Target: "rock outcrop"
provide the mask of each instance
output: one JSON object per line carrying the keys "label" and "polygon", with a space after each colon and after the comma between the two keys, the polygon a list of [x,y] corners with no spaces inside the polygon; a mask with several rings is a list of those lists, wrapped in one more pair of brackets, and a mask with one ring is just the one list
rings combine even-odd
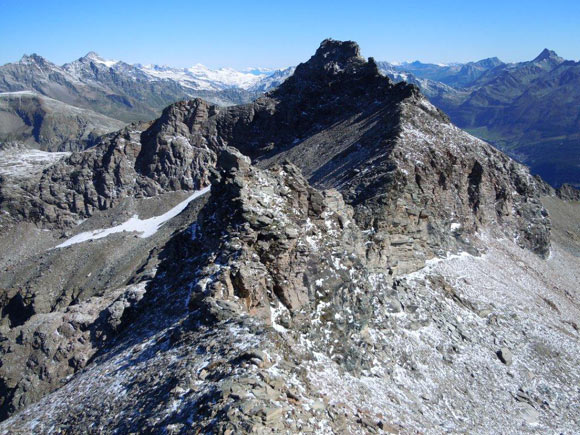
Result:
{"label": "rock outcrop", "polygon": [[[336,190],[317,191],[290,162],[260,170],[233,148],[222,149],[211,176],[212,192],[195,221],[164,246],[164,259],[144,295],[131,306],[120,299],[104,311],[106,324],[117,329],[116,339],[105,344],[85,368],[62,387],[4,422],[2,428],[9,431],[47,431],[54,426],[77,434],[84,431],[251,432],[318,432],[341,433],[410,432],[432,427],[438,432],[463,431],[482,424],[491,432],[504,428],[574,428],[574,410],[569,406],[578,394],[570,389],[558,390],[569,377],[578,379],[572,369],[578,358],[572,354],[554,355],[546,338],[556,334],[566,347],[574,343],[572,323],[561,326],[537,325],[541,312],[532,314],[513,285],[525,285],[522,292],[551,301],[550,323],[567,297],[542,284],[551,265],[510,241],[487,245],[493,251],[489,258],[464,256],[452,261],[433,262],[425,270],[395,279],[377,270],[365,252],[372,243],[369,232],[362,231],[354,221],[354,211]],[[489,284],[489,294],[481,294],[479,280],[508,261],[510,267]],[[523,283],[509,271],[529,265],[540,268]],[[130,307],[131,316],[114,315],[117,305]],[[517,346],[520,339],[530,335],[530,346]],[[574,278],[562,275],[561,285],[568,287]],[[542,371],[546,364],[555,367],[549,377]],[[496,291],[509,301],[494,300]],[[574,308],[561,317],[568,320]],[[451,409],[440,407],[443,400]]]}
{"label": "rock outcrop", "polygon": [[[333,189],[321,192],[311,187],[295,166],[289,163],[261,170],[252,166],[249,159],[232,148],[226,148],[220,154],[216,171],[212,179],[212,196],[201,212],[192,234],[185,278],[191,289],[191,306],[195,306],[199,297],[238,301],[249,314],[269,324],[284,323],[286,328],[308,329],[317,305],[324,304],[327,318],[333,317],[328,313],[358,312],[356,324],[360,327],[366,323],[365,317],[370,313],[369,271],[366,267],[366,237],[353,220],[353,209],[344,203],[341,193]],[[286,315],[282,321],[277,317],[282,310]]]}
{"label": "rock outcrop", "polygon": [[142,297],[145,291],[143,285],[136,285],[109,291],[105,297],[93,297],[60,311],[55,310],[49,313],[32,314],[28,317],[26,312],[33,308],[24,301],[20,302],[23,318],[14,317],[19,315],[19,294],[12,297],[9,302],[4,304],[4,313],[8,314],[0,328],[0,338],[4,344],[0,349],[2,364],[0,368],[0,390],[2,398],[0,402],[0,418],[5,419],[16,411],[38,400],[62,385],[68,377],[84,367],[95,353],[115,334],[123,318]]}

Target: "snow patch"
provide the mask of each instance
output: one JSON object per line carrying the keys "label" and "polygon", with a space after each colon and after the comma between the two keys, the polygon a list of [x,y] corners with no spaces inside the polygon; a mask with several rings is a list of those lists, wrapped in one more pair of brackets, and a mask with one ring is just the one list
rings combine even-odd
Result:
{"label": "snow patch", "polygon": [[0,151],[0,175],[22,178],[28,178],[40,172],[45,168],[70,155],[70,152],[48,152],[37,150],[7,150],[5,151]]}
{"label": "snow patch", "polygon": [[136,214],[127,221],[117,226],[105,229],[100,229],[84,232],[74,236],[54,248],[62,248],[87,241],[92,240],[97,240],[108,236],[115,233],[124,232],[137,232],[142,233],[138,236],[142,238],[147,238],[155,234],[163,224],[181,213],[191,201],[205,194],[210,191],[210,186],[205,188],[194,193],[189,197],[162,215],[142,220]]}

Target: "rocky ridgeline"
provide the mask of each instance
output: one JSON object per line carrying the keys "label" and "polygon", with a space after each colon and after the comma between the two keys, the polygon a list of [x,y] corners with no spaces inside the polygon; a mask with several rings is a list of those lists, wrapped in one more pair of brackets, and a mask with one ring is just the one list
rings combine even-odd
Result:
{"label": "rocky ridgeline", "polygon": [[111,135],[93,150],[74,154],[66,161],[47,170],[40,183],[24,188],[31,203],[23,203],[20,194],[9,204],[12,212],[37,220],[66,226],[99,210],[110,208],[127,196],[152,196],[164,191],[194,189],[207,184],[209,170],[215,165],[216,153],[225,146],[234,146],[264,167],[286,159],[297,165],[313,185],[325,188],[334,187],[343,193],[347,202],[355,207],[356,219],[362,229],[375,232],[375,255],[378,266],[400,262],[402,272],[421,266],[423,259],[463,246],[465,237],[484,225],[498,224],[522,245],[545,257],[549,249],[549,220],[539,201],[540,188],[525,169],[488,145],[452,126],[445,115],[427,102],[413,85],[395,84],[380,74],[374,61],[361,58],[356,43],[326,40],[309,61],[298,66],[294,74],[276,90],[248,105],[222,108],[197,100],[178,103],[166,109],[161,118],[151,125]]}
{"label": "rocky ridgeline", "polygon": [[[366,325],[372,312],[371,299],[374,292],[366,262],[367,238],[354,222],[352,208],[345,204],[340,193],[335,190],[319,191],[311,187],[295,166],[289,163],[274,166],[266,171],[252,167],[248,158],[231,148],[225,148],[218,160],[218,170],[212,178],[212,196],[192,229],[193,243],[188,249],[189,254],[185,274],[179,278],[192,289],[190,306],[195,307],[200,298],[211,298],[241,303],[247,313],[260,319],[267,324],[294,330],[312,331],[313,321],[319,321],[321,329],[329,319],[340,334],[337,338],[337,357],[348,359],[361,357],[348,350],[348,337]],[[178,257],[183,258],[184,254],[181,250]]]}
{"label": "rocky ridgeline", "polygon": [[[367,427],[381,428],[356,410],[325,411],[315,399],[316,387],[299,367],[319,354],[353,376],[372,369],[373,361],[386,361],[395,349],[377,345],[378,351],[366,352],[376,342],[368,328],[382,330],[387,314],[404,311],[396,290],[404,287],[396,277],[423,267],[428,259],[464,249],[473,253],[486,245],[477,236],[485,231],[510,239],[544,257],[549,253],[550,221],[539,199],[546,188],[522,167],[491,147],[456,128],[411,85],[396,84],[379,74],[374,60],[361,58],[356,43],[326,40],[310,60],[296,68],[295,74],[276,90],[248,105],[220,108],[198,99],[174,104],[154,123],[133,125],[103,138],[95,148],[74,154],[46,169],[39,178],[1,180],[2,208],[16,221],[31,221],[53,230],[71,229],[78,220],[112,211],[126,198],[147,198],[174,191],[191,191],[212,184],[212,195],[186,231],[150,251],[162,264],[144,296],[117,303],[137,313],[123,317],[124,309],[109,310],[119,294],[85,306],[90,312],[66,339],[34,340],[49,330],[60,331],[60,323],[76,324],[62,305],[47,326],[31,324],[38,316],[15,323],[5,318],[6,353],[13,364],[3,375],[5,416],[31,403],[88,362],[74,363],[75,353],[95,354],[95,363],[54,395],[57,404],[43,418],[70,427],[89,427],[101,414],[100,428],[133,430],[186,424],[190,411],[205,404],[194,424],[200,429],[247,430],[275,421],[279,428],[293,431],[323,429],[314,421],[320,413],[337,417],[328,424],[338,431]],[[255,359],[280,362],[282,379],[297,379],[298,392],[277,388],[286,405],[282,406],[278,394],[257,396],[260,404],[250,404],[233,384],[246,372],[263,368]],[[208,334],[227,335],[232,326],[257,347],[269,350],[271,356],[248,356],[233,337],[219,337],[214,351],[197,353],[201,342],[207,350]],[[44,409],[42,401],[9,422],[14,429],[28,427],[35,409]],[[15,301],[25,311],[32,296],[14,288],[4,302]],[[409,307],[410,322],[404,329],[418,330],[430,321]],[[162,380],[155,373],[168,365],[180,365]],[[182,387],[180,378],[195,370],[197,378]],[[281,418],[288,411],[302,416],[292,424]],[[175,406],[179,414],[155,419]],[[87,343],[61,350],[69,340]],[[263,391],[273,373],[262,373]],[[228,378],[228,394],[216,394]],[[128,388],[132,393],[117,396],[115,388]],[[122,426],[127,415],[133,415],[131,427]],[[26,372],[21,379],[15,374],[19,367]],[[143,408],[143,417],[135,418],[135,410]],[[223,368],[218,356],[227,355]],[[15,310],[3,310],[4,318]]]}
{"label": "rocky ridgeline", "polygon": [[[135,124],[102,138],[98,145],[84,152],[76,152],[66,159],[46,169],[39,179],[23,180],[6,179],[0,186],[3,196],[2,207],[18,220],[34,221],[51,228],[65,229],[74,226],[78,220],[91,216],[99,210],[107,210],[119,204],[124,198],[133,197],[137,198],[152,197],[167,191],[198,189],[206,185],[210,169],[215,163],[215,153],[205,148],[193,148],[187,137],[181,135],[184,124],[176,120],[159,128],[159,121],[155,124]],[[195,102],[177,104],[186,115]],[[175,107],[171,106],[165,112],[175,112]],[[146,136],[147,140],[142,142],[142,136]],[[155,149],[151,153],[146,147]]]}
{"label": "rocky ridgeline", "polygon": [[[82,351],[85,360],[100,349],[100,356],[84,370],[89,377],[63,396],[57,390],[52,411],[37,413],[41,430],[45,430],[49,421],[59,427],[88,428],[97,414],[105,416],[97,425],[100,430],[158,430],[166,426],[177,432],[186,428],[205,431],[316,430],[323,428],[312,418],[324,412],[325,405],[308,387],[307,373],[300,369],[300,360],[312,357],[312,352],[329,352],[329,357],[354,375],[370,365],[370,356],[360,352],[361,334],[370,322],[376,306],[387,304],[383,291],[389,279],[369,271],[365,263],[366,237],[353,220],[353,210],[336,190],[320,191],[313,189],[295,166],[289,163],[262,170],[251,165],[250,160],[231,147],[223,149],[211,177],[212,193],[194,224],[171,240],[165,249],[166,255],[155,277],[149,284],[118,290],[117,300],[88,301],[74,309],[75,315],[85,321],[78,332],[69,312],[54,317],[42,332],[46,334],[55,329],[81,345],[66,349],[75,354]],[[86,360],[70,369],[59,333],[45,344],[45,354],[39,353],[26,341],[7,355],[34,358],[38,365],[25,370],[27,375],[13,390],[16,410],[59,386],[57,380],[85,366]],[[139,392],[111,396],[115,389],[105,388],[100,395],[93,394],[94,388],[102,388],[101,370],[119,375],[118,388],[139,381]],[[13,430],[28,430],[29,421],[24,413],[6,423]],[[173,367],[160,378],[151,379],[153,365],[158,370],[164,365]],[[165,350],[175,353],[188,356],[177,368]],[[36,367],[51,371],[51,377],[38,377]],[[198,417],[192,428],[188,416],[194,409]],[[169,411],[178,397],[179,416]],[[126,415],[140,409],[140,416],[128,421]],[[169,339],[174,345],[158,349],[158,345]],[[149,366],[133,372],[144,358]],[[293,347],[305,342],[309,344],[298,353]],[[128,358],[135,359],[135,365],[119,365]],[[38,324],[47,315],[33,317]],[[276,330],[291,334],[284,339]],[[108,336],[110,348],[101,345]],[[32,328],[30,323],[14,332]],[[287,381],[297,376],[294,386]],[[167,418],[150,418],[168,413]],[[153,335],[154,349],[149,347]],[[290,413],[294,419],[283,418]]]}
{"label": "rocky ridgeline", "polygon": [[32,92],[23,91],[11,93],[0,93],[0,143],[15,141],[25,144],[30,147],[52,152],[59,151],[75,151],[82,150],[95,144],[99,136],[121,129],[126,124],[92,111],[75,107]]}

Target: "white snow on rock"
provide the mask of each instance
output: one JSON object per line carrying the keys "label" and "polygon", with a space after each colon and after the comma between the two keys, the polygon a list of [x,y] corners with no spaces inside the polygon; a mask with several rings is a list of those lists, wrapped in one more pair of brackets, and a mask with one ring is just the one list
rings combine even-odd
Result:
{"label": "white snow on rock", "polygon": [[[478,257],[464,253],[428,262],[424,269],[401,277],[413,290],[396,293],[403,305],[414,309],[384,314],[377,323],[369,326],[370,346],[379,358],[358,377],[346,372],[326,354],[316,353],[316,360],[305,365],[313,389],[328,399],[330,406],[338,406],[370,416],[371,420],[400,424],[404,433],[426,432],[433,433],[469,433],[476,427],[478,433],[577,433],[580,395],[578,368],[580,357],[576,322],[580,315],[578,305],[570,302],[577,299],[580,276],[575,257],[554,243],[552,258],[546,261],[506,240],[489,236],[487,253]],[[513,351],[513,363],[507,367],[495,354],[503,346]],[[453,295],[430,283],[430,279],[440,277],[453,287]],[[519,400],[518,392],[528,395]],[[531,406],[524,401],[530,396]]]}
{"label": "white snow on rock", "polygon": [[142,220],[136,215],[132,216],[129,220],[119,225],[105,229],[99,229],[85,232],[75,235],[54,248],[62,248],[87,241],[92,240],[96,240],[104,238],[112,234],[123,232],[136,232],[141,233],[138,237],[145,238],[151,237],[158,231],[164,223],[170,220],[181,213],[191,201],[205,194],[210,191],[210,186],[195,192],[186,199],[162,215]]}
{"label": "white snow on rock", "polygon": [[110,68],[114,66],[114,65],[118,63],[118,61],[109,60],[99,59],[95,59],[95,62],[105,65],[105,66]]}
{"label": "white snow on rock", "polygon": [[89,52],[85,57],[85,59],[87,59],[95,63],[101,64],[106,66],[106,67],[110,68],[117,64],[119,61],[112,60],[108,60],[101,57],[96,53],[94,52]]}
{"label": "white snow on rock", "polygon": [[[163,65],[144,65],[137,63],[132,65],[121,61],[105,59],[92,51],[83,57],[72,62],[59,66],[50,64],[41,66],[49,69],[53,72],[64,75],[69,80],[75,83],[88,83],[99,85],[99,81],[92,78],[93,74],[89,68],[91,64],[103,71],[108,68],[127,79],[135,81],[142,80],[153,82],[165,80],[173,81],[185,88],[197,91],[220,91],[228,89],[240,89],[255,92],[263,92],[277,86],[293,73],[294,68],[279,69],[261,68],[248,68],[241,70],[227,68],[212,69],[198,63],[189,68],[179,68]],[[24,56],[19,63],[43,70],[37,64],[38,60],[34,57]]]}
{"label": "white snow on rock", "polygon": [[40,94],[30,90],[24,90],[22,91],[2,92],[0,92],[0,97],[5,97],[24,96],[36,96]]}
{"label": "white snow on rock", "polygon": [[197,64],[192,67],[181,69],[155,65],[149,65],[141,67],[142,71],[153,78],[173,80],[185,87],[200,90],[220,90],[230,88],[235,88],[248,89],[259,82],[263,79],[273,74],[270,72],[263,72],[255,73],[238,71],[231,68],[223,68],[216,70],[212,70],[201,64]]}
{"label": "white snow on rock", "polygon": [[461,229],[462,225],[460,223],[453,222],[450,226],[451,231],[457,231]]}
{"label": "white snow on rock", "polygon": [[40,172],[47,167],[70,155],[70,152],[47,152],[38,150],[16,149],[0,150],[0,175],[12,177],[24,178],[28,178]]}

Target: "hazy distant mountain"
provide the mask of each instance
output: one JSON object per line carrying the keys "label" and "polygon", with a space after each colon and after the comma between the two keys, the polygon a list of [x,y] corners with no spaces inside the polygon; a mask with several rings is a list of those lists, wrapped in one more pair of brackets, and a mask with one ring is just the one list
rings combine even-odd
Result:
{"label": "hazy distant mountain", "polygon": [[[92,51],[83,57],[59,67],[38,55],[25,56],[18,62],[0,66],[0,93],[5,94],[0,104],[0,142],[14,141],[48,151],[81,149],[92,144],[97,134],[118,129],[127,122],[155,119],[166,106],[180,100],[199,97],[222,106],[226,106],[250,102],[264,92],[279,85],[292,73],[294,69],[276,70],[253,69],[240,72],[229,68],[213,70],[199,64],[189,68],[181,69],[155,65],[131,65],[124,62],[104,59]],[[17,100],[11,97],[15,92],[18,96]]]}
{"label": "hazy distant mountain", "polygon": [[[459,101],[462,97],[462,91],[454,88],[442,82],[425,77],[424,75],[420,76],[410,71],[405,71],[403,65],[395,65],[388,62],[378,62],[379,71],[396,82],[406,81],[405,82],[417,85],[421,90],[433,103],[438,105],[444,100],[450,99]],[[412,64],[418,64],[418,61]],[[438,68],[447,68],[440,66]]]}
{"label": "hazy distant mountain", "polygon": [[268,82],[276,85],[291,73],[290,69],[285,72],[253,70],[241,72],[230,69],[211,70],[200,64],[188,69],[182,69],[153,65],[131,65],[121,61],[105,60],[92,51],[85,56],[62,66],[58,66],[35,54],[23,57],[19,62],[7,64],[0,68],[0,92],[33,91],[74,106],[87,108],[125,122],[155,119],[167,105],[179,100],[200,97],[220,105],[228,105],[244,103],[253,100],[261,92],[268,89]]}
{"label": "hazy distant mountain", "polygon": [[552,185],[559,186],[564,183],[580,184],[580,63],[563,59],[553,51],[545,49],[532,61],[509,64],[504,63],[495,57],[465,64],[440,65],[415,62],[396,65],[380,62],[382,71],[396,81],[404,80],[419,86],[432,102],[445,111],[457,125],[490,142],[531,167],[532,172],[539,174]]}
{"label": "hazy distant mountain", "polygon": [[289,77],[294,73],[295,67],[289,67],[284,69],[274,71],[273,73],[265,77],[263,77],[257,82],[247,89],[253,92],[266,92],[275,88],[279,86]]}
{"label": "hazy distant mountain", "polygon": [[578,338],[580,249],[580,230],[575,222],[580,203],[565,201],[516,161],[458,128],[413,85],[384,78],[374,60],[362,58],[355,42],[325,40],[310,59],[296,67],[294,74],[278,88],[250,104],[223,108],[198,99],[178,102],[166,108],[156,121],[134,125],[105,136],[94,148],[69,154],[13,151],[0,156],[0,410],[0,433],[43,433],[284,433],[359,434],[396,433],[520,433],[579,433],[580,342]]}
{"label": "hazy distant mountain", "polygon": [[446,111],[455,123],[501,148],[530,166],[533,172],[537,173],[550,183],[557,186],[567,182],[580,186],[580,62],[566,61],[551,51],[545,50],[532,61],[499,66],[490,70],[473,83],[466,97],[460,101],[449,99],[439,102],[440,107]]}
{"label": "hazy distant mountain", "polygon": [[475,62],[446,64],[441,64],[423,63],[419,61],[409,62],[405,62],[397,64],[382,62],[382,64],[389,65],[389,68],[396,72],[411,74],[418,78],[442,83],[457,88],[470,86],[478,79],[489,71],[505,64],[496,57],[492,57]]}
{"label": "hazy distant mountain", "polygon": [[0,93],[0,143],[7,142],[16,142],[34,148],[46,151],[63,151],[80,150],[93,145],[99,136],[122,128],[126,124],[90,110],[75,107],[30,91]]}

